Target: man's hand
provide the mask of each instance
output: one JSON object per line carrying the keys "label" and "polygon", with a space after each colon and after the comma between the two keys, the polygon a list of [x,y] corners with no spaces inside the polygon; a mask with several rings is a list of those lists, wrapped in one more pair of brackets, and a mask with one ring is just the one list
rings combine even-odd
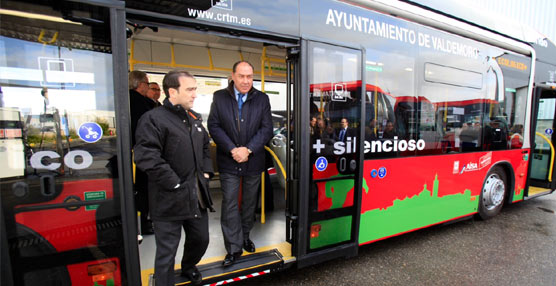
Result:
{"label": "man's hand", "polygon": [[233,149],[232,148],[231,153],[233,158],[236,162],[241,163],[248,161],[249,154],[250,154],[247,148],[245,147],[238,147]]}

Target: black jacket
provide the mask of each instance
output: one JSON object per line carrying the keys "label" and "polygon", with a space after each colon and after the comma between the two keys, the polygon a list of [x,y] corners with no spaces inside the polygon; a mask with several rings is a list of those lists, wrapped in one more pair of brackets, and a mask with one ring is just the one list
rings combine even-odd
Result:
{"label": "black jacket", "polygon": [[[208,127],[211,137],[217,145],[217,160],[219,172],[233,174],[241,176],[246,175],[259,175],[265,168],[265,153],[264,146],[271,139],[273,134],[271,110],[268,95],[254,88],[249,91],[247,98],[242,107],[242,119],[238,115],[238,104],[234,92],[233,80],[226,89],[219,90],[214,93],[213,101],[208,120]],[[248,161],[240,164],[235,161],[231,155],[231,150],[236,147],[246,147],[254,153],[249,155]]]}
{"label": "black jacket", "polygon": [[[212,163],[210,156],[208,135],[202,124],[201,115],[192,111],[187,112],[179,105],[173,105],[165,98],[163,106],[152,110],[143,115],[139,121],[136,136],[137,143],[134,150],[137,167],[143,170],[148,174],[149,182],[149,203],[152,220],[170,221],[187,219],[200,216],[198,196],[195,189],[196,183],[199,182],[199,190],[206,206],[212,211],[212,200],[209,192],[208,179],[204,178],[203,173],[213,174]],[[174,188],[177,184],[181,184],[178,188]]]}
{"label": "black jacket", "polygon": [[132,139],[132,145],[136,144],[135,143],[135,135],[137,127],[138,122],[142,115],[155,107],[155,103],[150,99],[142,95],[135,90],[129,90],[130,106],[131,123]]}

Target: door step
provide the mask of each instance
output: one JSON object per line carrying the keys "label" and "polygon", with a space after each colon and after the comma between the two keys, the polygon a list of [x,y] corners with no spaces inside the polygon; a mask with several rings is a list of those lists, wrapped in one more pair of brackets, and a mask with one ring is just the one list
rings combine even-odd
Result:
{"label": "door step", "polygon": [[551,193],[553,191],[550,189],[542,188],[538,187],[530,186],[528,191],[528,195],[525,199],[525,200],[530,199],[544,195],[547,195]]}
{"label": "door step", "polygon": [[[222,261],[217,261],[197,266],[203,277],[203,281],[200,285],[222,285],[270,273],[282,269],[284,266],[284,262],[283,257],[277,249],[273,249],[271,250],[245,255],[236,260],[234,264],[226,267],[222,266]],[[190,285],[191,283],[187,278],[180,275],[181,270],[176,270],[175,275],[175,279],[176,285]]]}

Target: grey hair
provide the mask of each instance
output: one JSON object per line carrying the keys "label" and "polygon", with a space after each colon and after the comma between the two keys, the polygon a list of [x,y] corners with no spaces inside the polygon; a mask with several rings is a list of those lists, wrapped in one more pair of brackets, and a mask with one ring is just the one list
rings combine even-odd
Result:
{"label": "grey hair", "polygon": [[134,90],[138,88],[138,87],[141,82],[142,81],[147,78],[147,74],[146,73],[142,71],[134,70],[129,73],[129,79],[128,83],[129,87],[130,90]]}

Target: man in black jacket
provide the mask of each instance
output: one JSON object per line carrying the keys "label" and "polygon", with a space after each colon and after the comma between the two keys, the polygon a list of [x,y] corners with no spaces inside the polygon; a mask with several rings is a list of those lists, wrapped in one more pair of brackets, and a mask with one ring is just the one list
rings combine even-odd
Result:
{"label": "man in black jacket", "polygon": [[156,285],[174,285],[174,261],[183,228],[186,234],[183,256],[181,262],[181,274],[189,278],[194,285],[201,283],[202,277],[196,266],[206,251],[209,241],[207,209],[213,211],[209,188],[209,178],[213,174],[208,135],[202,124],[201,115],[191,110],[196,96],[196,80],[186,71],[171,71],[163,78],[163,89],[167,96],[162,107],[156,108],[146,113],[139,121],[136,137],[135,158],[138,168],[147,172],[149,179],[149,198],[156,242],[155,275]]}
{"label": "man in black jacket", "polygon": [[[128,83],[129,87],[131,123],[132,141],[133,146],[135,143],[135,135],[137,127],[137,123],[143,114],[155,107],[154,102],[147,97],[149,89],[148,78],[145,72],[134,70],[129,73],[129,79]],[[140,216],[141,234],[145,235],[153,233],[151,220],[148,219],[149,214],[148,193],[148,181],[147,174],[137,168],[135,174],[134,188],[136,205],[136,209],[140,212]]]}
{"label": "man in black jacket", "polygon": [[[233,264],[242,254],[242,248],[249,252],[255,252],[255,246],[248,236],[253,226],[258,192],[260,185],[261,174],[265,167],[265,153],[264,146],[271,138],[273,133],[270,103],[267,94],[253,88],[253,67],[249,62],[241,61],[233,65],[232,80],[227,88],[215,91],[208,121],[208,128],[212,138],[217,145],[217,161],[223,195],[221,223],[227,254],[222,265],[227,266]],[[238,197],[241,181],[242,193],[241,212],[239,208]]]}

